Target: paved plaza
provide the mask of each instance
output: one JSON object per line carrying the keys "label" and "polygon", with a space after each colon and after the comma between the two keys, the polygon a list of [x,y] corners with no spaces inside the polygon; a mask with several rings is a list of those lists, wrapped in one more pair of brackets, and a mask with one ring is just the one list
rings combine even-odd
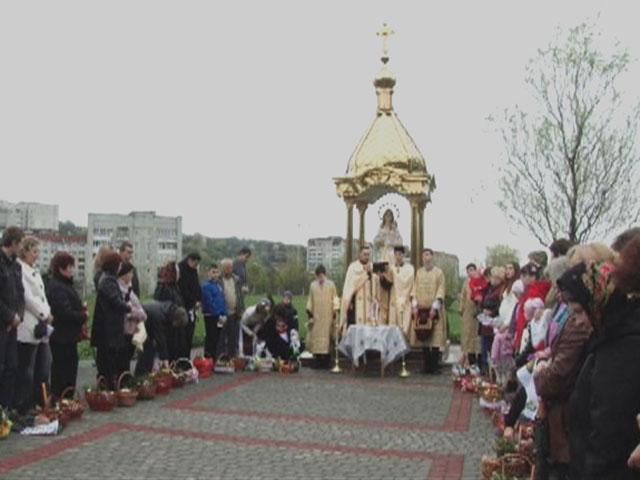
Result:
{"label": "paved plaza", "polygon": [[[346,372],[340,375],[303,369],[302,373],[293,375],[246,373],[218,375],[129,409],[121,408],[109,413],[87,412],[81,421],[72,423],[60,436],[44,438],[12,436],[0,444],[0,478],[9,480],[96,479],[296,479],[478,479],[480,456],[491,449],[493,434],[488,417],[478,408],[476,398],[453,390],[448,374],[433,378],[416,375],[404,380],[394,377],[379,378],[373,374]],[[91,368],[86,364],[82,370],[83,381],[91,377]]]}

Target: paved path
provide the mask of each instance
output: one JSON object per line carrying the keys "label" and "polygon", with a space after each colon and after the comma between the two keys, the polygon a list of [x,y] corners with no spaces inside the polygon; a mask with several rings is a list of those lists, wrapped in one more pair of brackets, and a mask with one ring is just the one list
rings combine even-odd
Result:
{"label": "paved path", "polygon": [[[242,373],[228,376],[218,375],[130,409],[119,409],[110,413],[87,413],[81,421],[73,423],[59,436],[46,438],[12,436],[0,444],[0,478],[10,480],[103,479],[161,479],[174,480],[258,478],[263,479],[416,479],[445,480],[478,478],[480,456],[491,449],[492,428],[473,397],[453,390],[448,375],[429,377],[416,374],[407,379],[348,373],[336,375],[304,369],[300,374],[292,375]],[[80,384],[92,375],[91,366],[84,364]]]}

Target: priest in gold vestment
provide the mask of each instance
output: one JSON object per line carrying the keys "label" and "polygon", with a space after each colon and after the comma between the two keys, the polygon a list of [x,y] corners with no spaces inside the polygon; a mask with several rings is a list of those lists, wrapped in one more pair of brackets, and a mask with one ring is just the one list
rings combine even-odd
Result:
{"label": "priest in gold vestment", "polygon": [[445,294],[445,276],[441,269],[433,265],[433,250],[425,248],[422,253],[422,267],[417,270],[412,293],[412,304],[414,318],[418,313],[418,309],[429,309],[429,315],[435,322],[432,333],[426,341],[421,341],[416,337],[414,329],[415,321],[411,323],[410,340],[411,347],[423,348],[424,358],[424,363],[423,367],[424,373],[440,373],[440,352],[446,348],[447,330],[446,310],[444,306]]}
{"label": "priest in gold vestment", "polygon": [[386,275],[387,279],[390,275],[391,283],[388,324],[398,326],[408,338],[410,331],[412,310],[411,305],[411,296],[414,284],[414,276],[415,272],[413,266],[409,263],[405,261],[405,248],[397,245],[394,249],[394,261]]}
{"label": "priest in gold vestment", "polygon": [[366,245],[361,248],[358,259],[349,265],[344,282],[340,323],[341,330],[344,334],[350,324],[379,325],[379,295],[380,283],[377,274],[373,274],[373,266],[370,261],[371,253],[371,247]]}
{"label": "priest in gold vestment", "polygon": [[323,265],[319,265],[315,270],[316,278],[310,285],[309,294],[306,309],[308,317],[308,331],[306,339],[306,348],[313,354],[314,358],[313,366],[316,368],[328,368],[330,364],[330,343],[332,328],[334,325],[334,300],[337,296],[337,291],[334,283],[326,277],[326,270]]}

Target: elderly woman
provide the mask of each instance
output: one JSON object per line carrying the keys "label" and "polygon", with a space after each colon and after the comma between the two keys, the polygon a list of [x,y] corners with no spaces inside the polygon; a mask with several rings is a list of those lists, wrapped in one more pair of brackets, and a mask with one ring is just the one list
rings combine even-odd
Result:
{"label": "elderly woman", "polygon": [[24,289],[25,309],[23,320],[18,327],[17,333],[18,345],[18,379],[15,400],[15,406],[19,413],[23,414],[32,409],[36,402],[42,405],[40,384],[44,383],[48,384],[51,361],[51,354],[49,343],[50,325],[53,319],[46,295],[44,283],[36,264],[39,256],[39,242],[35,237],[27,236],[22,240],[18,256],[18,261],[22,270],[22,281]]}
{"label": "elderly woman", "polygon": [[131,303],[125,299],[118,283],[117,276],[121,263],[121,259],[118,253],[112,252],[105,257],[102,267],[102,274],[99,281],[91,337],[91,345],[96,347],[96,360],[98,375],[105,378],[110,388],[114,388],[118,377],[123,372],[121,361],[122,351],[126,347],[125,340],[124,324],[126,315],[132,311]]}
{"label": "elderly woman", "polygon": [[570,400],[570,426],[571,478],[586,480],[607,479],[640,479],[640,472],[631,470],[627,465],[627,459],[640,440],[640,432],[636,423],[636,416],[640,410],[640,235],[632,238],[621,251],[617,263],[584,261],[568,270],[558,281],[558,285],[573,315],[587,319],[594,330],[587,347],[587,353]]}
{"label": "elderly woman", "polygon": [[47,296],[54,319],[54,331],[50,339],[50,344],[52,355],[51,378],[51,389],[54,397],[59,398],[66,388],[76,386],[78,367],[78,359],[77,344],[80,338],[83,326],[88,320],[87,306],[82,301],[73,286],[73,279],[75,267],[75,259],[68,252],[57,252],[51,260],[50,269],[51,277],[47,285]]}

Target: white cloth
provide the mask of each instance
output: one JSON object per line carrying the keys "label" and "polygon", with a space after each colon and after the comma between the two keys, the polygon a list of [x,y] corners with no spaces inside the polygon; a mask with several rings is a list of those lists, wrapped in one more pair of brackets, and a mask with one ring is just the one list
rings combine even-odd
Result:
{"label": "white cloth", "polygon": [[520,383],[524,387],[527,397],[525,407],[522,412],[522,416],[526,417],[529,420],[534,420],[536,416],[539,404],[538,396],[536,390],[532,372],[530,372],[526,364],[517,371],[517,377]]}
{"label": "white cloth", "polygon": [[27,427],[20,431],[21,435],[40,436],[46,436],[57,435],[59,428],[59,420],[55,420],[49,423],[32,427]]}
{"label": "white cloth", "polygon": [[40,339],[36,339],[34,335],[34,330],[39,321],[44,321],[50,316],[51,310],[47,300],[43,281],[40,272],[29,265],[20,259],[18,259],[22,272],[22,281],[24,289],[25,309],[23,320],[19,325],[17,331],[17,337],[18,341],[24,343],[37,344],[48,340],[48,336]]}
{"label": "white cloth", "polygon": [[503,327],[509,327],[511,322],[514,310],[518,302],[518,299],[512,290],[504,293],[499,309],[499,325],[497,325],[498,328]]}
{"label": "white cloth", "polygon": [[396,326],[380,326],[358,325],[351,325],[339,345],[339,351],[351,359],[354,365],[358,366],[360,357],[364,354],[366,350],[375,350],[380,352],[383,366],[386,366],[410,351],[409,346],[400,328]]}

